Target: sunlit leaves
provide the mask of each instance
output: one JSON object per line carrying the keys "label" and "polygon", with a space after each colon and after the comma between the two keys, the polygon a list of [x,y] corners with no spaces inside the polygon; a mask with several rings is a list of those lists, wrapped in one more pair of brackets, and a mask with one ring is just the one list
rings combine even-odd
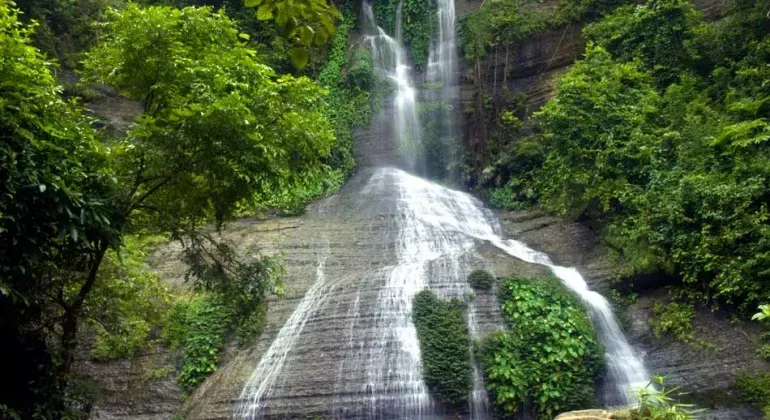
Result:
{"label": "sunlit leaves", "polygon": [[223,13],[214,13],[208,8],[186,8],[181,10],[161,7],[142,8],[133,5],[111,13],[103,40],[88,56],[84,63],[89,80],[105,82],[144,102],[147,112],[117,148],[115,158],[127,189],[126,204],[130,210],[141,210],[139,221],[153,224],[155,229],[177,230],[183,225],[194,226],[214,218],[221,221],[231,217],[238,206],[248,202],[263,203],[272,197],[322,177],[327,168],[322,161],[328,155],[334,138],[324,111],[323,90],[307,78],[277,77],[271,69],[257,62],[253,51],[244,46],[234,25]]}
{"label": "sunlit leaves", "polygon": [[[0,144],[0,236],[7,247],[0,255],[0,273],[5,281],[20,280],[34,275],[41,262],[61,258],[67,263],[77,264],[80,250],[88,251],[96,239],[111,237],[111,209],[105,201],[110,185],[108,174],[103,165],[104,150],[77,104],[64,101],[51,73],[51,64],[29,43],[30,30],[21,25],[7,3],[0,6],[0,49],[4,57],[0,64],[0,130],[4,139]],[[26,288],[35,284],[22,282],[17,285]]]}
{"label": "sunlit leaves", "polygon": [[282,30],[284,36],[295,41],[299,45],[290,51],[290,58],[295,67],[301,69],[307,65],[309,52],[309,48],[314,45],[318,46],[326,44],[334,32],[336,21],[341,18],[341,14],[334,5],[326,0],[245,0],[245,6],[256,8],[256,18],[261,21],[273,20]]}

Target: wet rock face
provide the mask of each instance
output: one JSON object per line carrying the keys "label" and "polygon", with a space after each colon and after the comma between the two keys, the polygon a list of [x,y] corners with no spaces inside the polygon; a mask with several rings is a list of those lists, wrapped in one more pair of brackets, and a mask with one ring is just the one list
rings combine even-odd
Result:
{"label": "wet rock face", "polygon": [[[106,364],[87,363],[82,367],[101,382],[102,395],[94,412],[94,418],[129,418],[144,419],[169,418],[175,411],[190,419],[230,419],[247,399],[241,397],[242,389],[285,325],[319,281],[319,261],[324,261],[325,292],[305,318],[303,329],[288,352],[265,400],[267,418],[370,418],[373,408],[379,417],[396,418],[385,394],[374,395],[369,384],[368,355],[383,349],[395,349],[396,344],[378,340],[377,297],[383,290],[385,272],[395,263],[397,240],[394,227],[398,213],[388,193],[369,184],[375,171],[364,169],[336,196],[314,204],[305,217],[262,221],[243,220],[230,226],[223,237],[245,249],[257,244],[264,253],[283,253],[287,270],[286,297],[272,299],[265,333],[253,347],[245,349],[227,348],[221,369],[210,378],[180,408],[181,394],[173,383],[173,375],[160,381],[147,381],[145,365],[161,366],[157,361],[150,363],[143,358]],[[628,339],[646,354],[645,363],[651,372],[668,375],[670,384],[700,394],[727,392],[738,372],[767,370],[767,364],[756,359],[751,341],[725,319],[703,311],[696,320],[698,335],[715,343],[715,353],[699,352],[675,341],[653,339],[647,322],[657,295],[645,296],[629,309]],[[594,289],[605,290],[617,267],[591,231],[580,224],[534,211],[498,213],[504,234],[550,254],[557,264],[577,266]],[[522,275],[527,276],[549,275],[548,270],[509,257],[490,244],[480,243],[475,250],[473,267],[484,267],[496,276]],[[495,288],[476,292],[477,317],[481,335],[499,328],[502,324]],[[172,247],[160,250],[152,256],[153,265],[170,281],[180,281],[184,268],[175,256],[178,250]],[[759,418],[749,406],[732,405],[707,412],[706,418],[721,419]],[[753,336],[751,324],[744,331]],[[371,407],[372,398],[378,402],[378,407]],[[430,286],[443,290],[440,282]]]}
{"label": "wet rock face", "polygon": [[[187,418],[228,418],[250,403],[250,395],[241,396],[241,391],[262,358],[268,358],[278,371],[261,369],[257,382],[269,377],[269,391],[261,397],[262,415],[269,418],[335,417],[340,418],[397,418],[398,395],[376,388],[372,375],[399,375],[398,371],[372,371],[371,365],[379,354],[398,355],[403,344],[388,336],[388,323],[399,318],[382,311],[382,298],[387,296],[388,278],[397,260],[396,252],[401,240],[396,225],[402,215],[396,205],[398,192],[390,180],[371,181],[377,171],[365,169],[357,174],[338,195],[314,204],[305,217],[289,221],[241,222],[230,227],[225,237],[244,245],[257,242],[265,252],[283,252],[287,272],[285,297],[271,301],[267,329],[254,348],[239,353],[197,391],[183,410]],[[482,332],[498,328],[500,318],[497,300],[493,293],[478,295],[475,301]],[[452,261],[439,262],[430,269],[435,270],[435,283],[428,285],[440,294],[451,295],[456,294],[451,285],[442,283],[442,266]],[[470,253],[467,257],[476,262],[469,265],[497,269],[484,261],[484,257]],[[167,277],[173,277],[174,262],[158,265]],[[299,319],[302,327],[287,335],[281,331]],[[276,349],[275,342],[281,342],[285,348]]]}
{"label": "wet rock face", "polygon": [[646,355],[646,362],[651,372],[665,376],[667,386],[679,386],[691,394],[687,398],[704,407],[713,409],[703,418],[716,419],[738,419],[761,418],[761,412],[740,403],[733,387],[736,377],[740,374],[753,374],[770,371],[770,365],[756,356],[756,338],[759,332],[758,326],[744,321],[733,323],[727,314],[711,312],[706,308],[699,309],[693,322],[693,327],[696,339],[705,341],[706,347],[679,342],[670,337],[654,338],[648,322],[655,304],[665,304],[665,293],[660,290],[652,294],[644,295],[634,304],[629,307],[629,318],[628,335]]}
{"label": "wet rock face", "polygon": [[[133,359],[105,362],[98,362],[82,359],[76,362],[74,371],[77,375],[87,377],[96,387],[95,392],[96,402],[91,412],[91,419],[111,419],[162,420],[171,418],[177,411],[182,401],[182,392],[176,385],[172,374],[174,363],[171,355],[160,352],[153,352]],[[152,377],[153,373],[160,377]]]}

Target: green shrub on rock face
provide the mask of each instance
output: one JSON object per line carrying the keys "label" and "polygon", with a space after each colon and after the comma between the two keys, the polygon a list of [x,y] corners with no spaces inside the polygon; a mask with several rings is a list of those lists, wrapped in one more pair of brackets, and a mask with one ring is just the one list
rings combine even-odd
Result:
{"label": "green shrub on rock face", "polygon": [[653,314],[649,321],[653,331],[654,337],[659,338],[665,334],[670,334],[680,341],[687,343],[694,341],[694,334],[692,324],[693,319],[695,315],[695,307],[691,304],[670,302],[666,304],[656,304],[653,309]]}
{"label": "green shrub on rock face", "polygon": [[506,278],[501,290],[501,303],[503,312],[510,329],[508,333],[497,333],[486,339],[481,352],[487,378],[487,386],[492,395],[493,405],[505,415],[511,415],[519,411],[524,402],[531,401],[536,415],[545,418],[551,418],[558,412],[588,407],[592,404],[594,383],[603,366],[603,349],[596,337],[588,316],[577,300],[554,279],[518,278]]}
{"label": "green shrub on rock face", "polygon": [[770,418],[770,374],[765,373],[756,375],[741,375],[737,378],[735,386],[742,401],[752,404],[763,410],[765,414],[765,418]]}
{"label": "green shrub on rock face", "polygon": [[435,399],[452,407],[461,407],[467,404],[472,387],[472,370],[469,346],[470,342],[462,305],[458,300],[446,301],[439,299],[433,292],[425,290],[419,293],[414,297],[412,314],[420,345],[423,377],[428,388]]}
{"label": "green shrub on rock face", "polygon": [[468,281],[470,285],[473,289],[477,289],[484,290],[490,289],[495,282],[495,279],[493,275],[486,271],[481,269],[477,269],[470,273],[468,277]]}

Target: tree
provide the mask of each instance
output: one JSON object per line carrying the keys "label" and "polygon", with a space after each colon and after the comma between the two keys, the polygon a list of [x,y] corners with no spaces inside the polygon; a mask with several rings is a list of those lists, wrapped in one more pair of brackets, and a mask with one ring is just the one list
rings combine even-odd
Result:
{"label": "tree", "polygon": [[202,225],[213,220],[218,228],[244,206],[269,202],[276,196],[291,196],[306,185],[321,182],[328,169],[324,162],[334,141],[332,129],[325,115],[324,89],[305,77],[277,76],[270,68],[256,61],[256,53],[243,45],[244,37],[222,11],[214,13],[209,7],[181,9],[130,5],[121,10],[109,12],[102,39],[84,60],[84,80],[112,85],[125,95],[143,103],[145,112],[126,137],[109,142],[111,160],[119,184],[114,199],[130,229],[141,229],[146,232],[170,232],[186,246],[185,258],[191,265],[191,275],[205,289],[232,295],[235,284],[232,279],[246,270],[253,285],[241,285],[253,295],[238,298],[254,307],[265,295],[274,267],[267,259],[251,265],[241,263],[231,249],[210,235],[196,232]]}
{"label": "tree", "polygon": [[327,168],[321,161],[328,155],[334,137],[324,113],[323,90],[307,78],[277,77],[272,70],[256,61],[254,52],[244,46],[237,30],[223,12],[212,13],[211,9],[189,7],[181,10],[165,7],[142,8],[132,4],[122,10],[109,13],[104,39],[88,54],[84,63],[86,80],[112,85],[127,96],[142,101],[146,112],[127,136],[111,144],[111,152],[122,187],[118,199],[126,216],[135,216],[133,222],[156,230],[189,231],[212,218],[220,223],[232,216],[238,204],[261,201],[323,177]]}
{"label": "tree", "polygon": [[[306,78],[278,77],[270,68],[259,63],[227,16],[207,8],[141,8],[135,5],[109,13],[104,36],[85,59],[85,79],[109,83],[128,96],[143,101],[146,111],[126,138],[100,140],[75,102],[64,102],[45,59],[30,43],[31,29],[23,26],[7,2],[0,6],[0,110],[2,114],[0,154],[0,242],[4,248],[0,260],[0,332],[11,361],[28,352],[36,362],[15,367],[1,394],[27,418],[43,398],[56,410],[43,416],[57,417],[66,403],[53,397],[55,388],[61,397],[68,382],[81,316],[100,305],[86,305],[99,280],[111,278],[108,271],[99,273],[109,247],[119,251],[123,234],[137,231],[167,233],[189,239],[188,260],[197,264],[192,274],[203,278],[203,287],[228,293],[255,307],[263,299],[276,268],[267,261],[244,264],[210,236],[196,234],[196,230],[213,219],[219,228],[241,206],[265,202],[274,195],[292,195],[295,187],[321,181],[327,169],[323,162],[335,137],[324,115],[323,89]],[[46,340],[58,336],[59,346],[47,346]]]}
{"label": "tree", "polygon": [[0,328],[5,352],[23,354],[30,362],[17,364],[19,357],[3,358],[15,364],[8,368],[7,383],[0,395],[24,410],[30,410],[41,399],[40,390],[45,387],[50,391],[46,399],[48,406],[60,405],[55,396],[54,358],[45,344],[47,336],[59,337],[62,351],[61,374],[66,371],[71,358],[78,315],[94,283],[99,264],[107,248],[118,244],[120,224],[109,198],[115,182],[106,167],[106,152],[75,102],[65,102],[51,72],[52,65],[31,44],[32,27],[26,27],[19,22],[17,12],[6,2],[0,4],[0,81],[0,220]]}

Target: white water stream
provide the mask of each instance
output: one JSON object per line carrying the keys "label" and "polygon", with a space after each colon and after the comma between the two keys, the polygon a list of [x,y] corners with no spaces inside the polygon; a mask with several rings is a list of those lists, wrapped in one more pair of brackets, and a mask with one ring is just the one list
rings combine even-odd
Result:
{"label": "white water stream", "polygon": [[382,77],[392,82],[395,86],[395,93],[393,97],[393,104],[394,110],[392,123],[392,133],[400,154],[406,161],[409,167],[414,169],[417,164],[416,160],[422,148],[421,129],[417,108],[417,96],[410,77],[410,71],[405,50],[402,45],[402,3],[398,5],[396,15],[396,32],[394,38],[387,34],[385,30],[378,26],[374,14],[372,7],[367,1],[362,4],[363,14],[363,27],[365,38],[371,51],[375,70]]}
{"label": "white water stream", "polygon": [[259,417],[264,406],[264,400],[278,380],[288,354],[293,349],[307,322],[328,297],[330,289],[325,276],[326,254],[318,257],[315,283],[305,295],[293,313],[281,329],[253,372],[243,389],[239,398],[241,404],[235,415],[235,418],[253,419]]}

